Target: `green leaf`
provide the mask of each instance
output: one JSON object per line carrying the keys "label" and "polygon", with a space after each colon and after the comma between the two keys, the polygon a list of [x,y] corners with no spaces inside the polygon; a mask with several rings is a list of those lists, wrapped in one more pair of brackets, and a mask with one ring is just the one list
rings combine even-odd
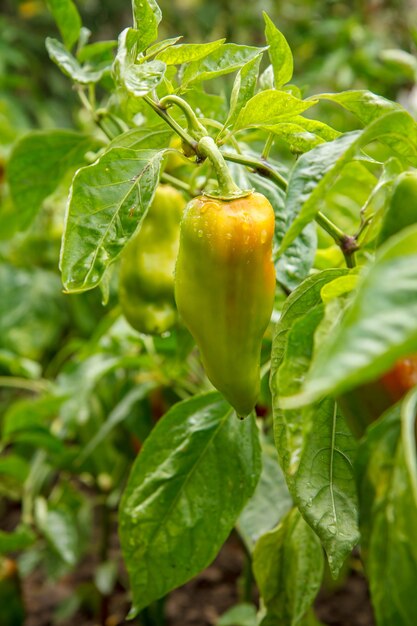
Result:
{"label": "green leaf", "polygon": [[77,53],[77,58],[80,63],[92,63],[96,64],[100,62],[104,62],[108,63],[112,61],[114,56],[114,51],[117,47],[117,41],[113,40],[109,40],[107,41],[99,41],[83,46]]}
{"label": "green leaf", "polygon": [[284,254],[275,258],[275,264],[277,280],[287,291],[292,291],[298,287],[304,279],[308,276],[313,265],[317,247],[317,236],[315,224],[308,224],[305,228],[286,250]]}
{"label": "green leaf", "polygon": [[379,57],[384,64],[391,69],[402,75],[402,77],[415,82],[417,75],[417,61],[415,55],[400,49],[385,49],[380,52]]}
{"label": "green leaf", "polygon": [[318,272],[306,279],[286,300],[282,310],[279,322],[276,326],[273,340],[272,353],[271,382],[271,387],[274,394],[274,374],[282,362],[285,351],[287,336],[292,326],[296,320],[304,315],[313,308],[321,304],[321,291],[323,286],[339,277],[349,274],[349,270],[342,268],[340,269],[330,269]]}
{"label": "green leaf", "polygon": [[207,56],[223,45],[225,38],[205,44],[184,44],[174,45],[162,51],[157,55],[157,59],[163,62],[167,65],[177,65],[197,61]]}
{"label": "green leaf", "polygon": [[315,101],[304,101],[297,98],[286,92],[270,89],[259,93],[252,97],[246,104],[239,114],[235,126],[236,130],[257,126],[272,125],[282,120],[288,120],[292,117],[301,113],[315,104]]}
{"label": "green leaf", "polygon": [[226,128],[233,125],[241,110],[248,100],[254,96],[256,87],[260,64],[263,55],[259,54],[243,66],[236,75],[231,94],[229,112],[225,125]]}
{"label": "green leaf", "polygon": [[85,154],[90,150],[97,148],[99,144],[97,140],[84,134],[69,130],[53,130],[44,131],[33,131],[27,134],[14,145],[7,168],[7,176],[13,201],[19,214],[19,223],[22,229],[27,228],[33,220],[45,199],[55,191],[67,172],[75,169],[85,163]]}
{"label": "green leaf", "polygon": [[21,524],[12,532],[0,531],[0,554],[6,554],[23,550],[31,546],[36,541],[36,536],[30,528],[22,524]]}
{"label": "green leaf", "polygon": [[89,84],[99,82],[103,76],[105,72],[109,70],[108,66],[98,69],[91,68],[81,66],[77,59],[68,51],[62,43],[55,39],[47,37],[45,42],[46,48],[51,59],[65,75],[70,77],[74,82],[82,84]]}
{"label": "green leaf", "polygon": [[208,80],[233,72],[239,69],[248,62],[262,53],[265,50],[257,47],[233,44],[224,44],[218,48],[202,60],[195,61],[187,65],[181,79],[181,89],[187,87],[191,84]]}
{"label": "green leaf", "polygon": [[177,37],[166,39],[158,42],[147,48],[145,58],[148,58],[152,56],[156,56],[160,52],[172,46],[182,39],[182,36],[177,36]]}
{"label": "green leaf", "polygon": [[252,604],[242,603],[234,606],[221,615],[215,626],[257,626],[257,614],[256,607]]}
{"label": "green leaf", "polygon": [[[37,512],[37,523],[39,528],[50,545],[54,550],[67,565],[73,566],[77,563],[79,555],[79,541],[76,518],[74,514],[66,509],[50,507],[45,511]],[[38,509],[41,508],[38,501]]]}
{"label": "green leaf", "polygon": [[160,61],[154,60],[138,63],[138,58],[140,61],[140,53],[144,48],[140,31],[132,29],[125,29],[120,35],[118,41],[118,51],[114,62],[113,71],[116,82],[128,92],[131,96],[140,97],[145,95],[157,87],[164,77],[166,65]]}
{"label": "green leaf", "polygon": [[[41,359],[45,351],[55,349],[67,320],[67,316],[64,305],[60,282],[55,273],[37,268],[27,270],[7,264],[0,264],[0,349],[11,351],[16,355],[35,360]],[[17,368],[16,374],[19,375],[19,369],[25,369],[29,364],[22,363],[17,358],[15,363],[10,363],[11,368]],[[3,353],[0,358],[3,363],[7,363],[7,355]],[[28,371],[25,375],[30,376]]]}
{"label": "green leaf", "polygon": [[259,482],[253,495],[243,510],[237,523],[237,528],[248,549],[252,550],[259,537],[276,526],[292,506],[292,500],[287,488],[283,473],[279,465],[275,450],[265,447],[262,453],[262,470]]}
{"label": "green leaf", "polygon": [[417,619],[417,605],[415,601],[413,581],[417,575],[417,551],[415,539],[415,530],[417,526],[417,503],[415,437],[416,393],[412,393],[402,405],[393,408],[368,430],[366,437],[360,446],[358,460],[358,483],[362,510],[361,525],[363,540],[363,554],[369,577],[372,601],[378,626],[413,626]]}
{"label": "green leaf", "polygon": [[144,96],[157,87],[164,77],[165,71],[165,65],[159,61],[153,60],[140,65],[132,65],[127,68],[123,75],[124,84],[127,90],[132,96],[139,97]]}
{"label": "green leaf", "polygon": [[27,477],[29,470],[29,463],[21,457],[13,454],[9,454],[6,456],[0,456],[0,475],[7,476],[11,477],[15,479],[20,483],[24,483]]}
{"label": "green leaf", "polygon": [[284,402],[286,406],[295,406],[309,402],[326,394],[339,395],[350,389],[376,378],[384,372],[389,370],[400,357],[409,355],[417,351],[417,327],[415,321],[417,317],[417,226],[412,226],[393,237],[381,248],[373,265],[364,274],[351,303],[343,317],[318,349],[302,393],[298,396]]}
{"label": "green leaf", "polygon": [[[281,255],[309,222],[313,220],[319,209],[319,203],[325,195],[344,165],[344,156],[360,134],[356,132],[345,134],[333,141],[319,145],[300,157],[297,161],[290,175],[286,196],[286,211],[288,218],[286,233],[282,240],[277,254]],[[331,178],[328,183],[327,177]]]}
{"label": "green leaf", "polygon": [[160,149],[168,146],[170,138],[172,137],[172,131],[165,126],[138,128],[131,129],[119,135],[109,144],[109,148],[120,147],[130,148],[135,150],[142,149]]}
{"label": "green leaf", "polygon": [[151,43],[157,39],[158,35],[158,26],[162,18],[162,14],[160,8],[155,0],[132,0],[133,23],[134,27],[138,32],[140,44],[140,49],[138,52],[145,50]]}
{"label": "green leaf", "polygon": [[291,151],[297,153],[303,153],[326,141],[332,141],[341,134],[320,121],[312,120],[300,116],[296,116],[289,121],[283,121],[277,124],[260,126],[266,131],[271,132],[278,137],[284,140],[288,144]]}
{"label": "green leaf", "polygon": [[278,527],[260,538],[255,547],[253,563],[253,570],[262,598],[267,610],[266,623],[278,626],[296,626],[300,624],[319,591],[322,580],[324,563],[320,542],[314,533],[303,519],[297,509],[292,509]]}
{"label": "green leaf", "polygon": [[164,151],[148,150],[133,150],[129,148],[111,148],[93,164],[79,170],[73,180],[67,212],[60,264],[63,282],[67,291],[82,291],[90,289],[99,284],[105,271],[118,256],[129,239],[141,224],[151,202],[158,182]]}
{"label": "green leaf", "polygon": [[330,142],[318,146],[299,158],[291,174],[287,191],[287,207],[289,215],[293,216],[292,221],[278,251],[280,255],[310,221],[314,219],[325,197],[331,190],[344,167],[357,156],[366,145],[374,141],[380,141],[388,145],[392,152],[400,162],[417,165],[417,124],[409,114],[404,111],[395,111],[377,119],[362,131],[348,133]]}
{"label": "green leaf", "polygon": [[265,24],[265,35],[269,48],[268,52],[274,72],[274,86],[278,89],[290,81],[293,74],[293,59],[291,50],[283,34],[279,31],[265,12],[263,13]]}
{"label": "green leaf", "polygon": [[209,393],[177,404],[160,420],[147,439],[133,467],[120,507],[120,535],[123,552],[130,578],[133,595],[132,616],[153,601],[189,580],[212,561],[233,527],[240,512],[255,488],[260,474],[260,451],[257,428],[253,418],[242,421],[237,420],[230,407],[218,393]]}
{"label": "green leaf", "polygon": [[112,410],[109,414],[106,419],[94,435],[88,442],[77,458],[77,464],[81,465],[94,451],[99,444],[103,442],[112,430],[119,424],[128,418],[131,413],[133,408],[139,401],[143,400],[156,385],[150,382],[134,388],[128,392]]}
{"label": "green leaf", "polygon": [[313,96],[315,100],[327,100],[335,102],[353,114],[366,126],[387,113],[404,110],[399,104],[366,90],[352,90],[339,93],[326,93]]}
{"label": "green leaf", "polygon": [[[358,541],[356,492],[354,482],[352,461],[355,453],[354,439],[337,409],[335,402],[331,398],[297,411],[282,411],[277,404],[277,397],[297,392],[305,377],[312,356],[316,329],[323,316],[323,306],[318,304],[293,322],[286,336],[285,352],[278,369],[275,363],[271,375],[274,409],[274,428],[277,448],[281,457],[291,493],[303,516],[321,539],[327,553],[331,571],[336,576],[346,557]],[[310,299],[310,293],[301,291],[300,300],[306,294]]]}
{"label": "green leaf", "polygon": [[70,0],[47,0],[47,4],[61,33],[65,45],[69,50],[76,43],[79,37],[82,24],[81,19],[75,4]]}
{"label": "green leaf", "polygon": [[275,438],[280,461],[285,473],[290,491],[303,516],[321,538],[328,554],[332,571],[336,573],[358,539],[356,524],[356,496],[352,474],[352,461],[355,448],[353,439],[331,399],[308,407],[300,411],[283,410],[280,406],[280,396],[297,390],[303,381],[309,366],[313,348],[316,328],[322,317],[321,293],[325,285],[349,272],[345,269],[333,269],[318,273],[305,280],[288,298],[283,308],[280,320],[276,327],[272,351],[271,382]]}

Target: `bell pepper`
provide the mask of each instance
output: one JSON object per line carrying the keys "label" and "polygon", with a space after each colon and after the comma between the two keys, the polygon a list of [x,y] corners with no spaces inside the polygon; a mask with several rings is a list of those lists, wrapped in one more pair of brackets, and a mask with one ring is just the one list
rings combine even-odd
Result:
{"label": "bell pepper", "polygon": [[148,334],[158,334],[164,332],[174,325],[177,315],[174,296],[174,271],[179,242],[179,225],[185,202],[181,193],[169,185],[159,185],[152,204],[139,232],[135,234],[122,253],[119,280],[119,298],[123,314],[132,327],[140,332]]}
{"label": "bell pepper", "polygon": [[198,345],[205,370],[209,379],[235,409],[240,418],[248,415],[254,407],[259,394],[260,384],[260,354],[262,338],[270,320],[274,301],[275,283],[275,271],[272,259],[272,240],[274,229],[274,214],[271,204],[261,193],[250,193],[235,199],[224,199],[202,195],[192,200],[187,206],[181,223],[180,246],[176,267],[175,296],[179,313]]}

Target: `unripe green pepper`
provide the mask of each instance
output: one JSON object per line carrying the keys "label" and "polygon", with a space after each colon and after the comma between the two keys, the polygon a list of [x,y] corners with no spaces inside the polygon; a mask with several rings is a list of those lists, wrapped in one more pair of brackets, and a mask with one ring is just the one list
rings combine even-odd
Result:
{"label": "unripe green pepper", "polygon": [[275,287],[275,271],[272,259],[272,240],[274,229],[274,213],[269,201],[260,193],[251,193],[238,199],[224,200],[202,195],[192,200],[187,206],[181,224],[180,246],[176,268],[175,295],[178,310],[200,349],[201,356],[208,378],[242,417],[250,413],[255,405],[260,390],[260,354],[262,338],[270,319],[273,307]]}
{"label": "unripe green pepper", "polygon": [[403,229],[417,223],[417,173],[413,172],[405,172],[398,177],[394,185],[391,196],[383,216],[382,222],[377,242],[378,246],[383,244],[387,239]]}
{"label": "unripe green pepper", "polygon": [[157,334],[167,331],[175,322],[177,317],[174,295],[174,272],[179,242],[179,224],[185,203],[181,193],[169,185],[159,185],[152,204],[140,230],[127,245],[121,257],[119,283],[119,298],[124,316],[134,329],[147,334]]}

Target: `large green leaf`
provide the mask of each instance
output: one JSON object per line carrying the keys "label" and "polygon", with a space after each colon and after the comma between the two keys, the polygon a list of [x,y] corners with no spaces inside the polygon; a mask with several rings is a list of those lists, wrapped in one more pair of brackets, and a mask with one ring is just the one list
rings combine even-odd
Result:
{"label": "large green leaf", "polygon": [[255,547],[253,565],[254,574],[264,603],[268,614],[262,624],[278,626],[295,626],[300,625],[320,588],[323,574],[323,556],[320,542],[298,511],[294,508],[287,515],[278,527],[262,536],[258,541]]}
{"label": "large green leaf", "polygon": [[416,393],[414,392],[401,406],[395,407],[385,414],[383,418],[370,428],[359,450],[358,463],[358,480],[361,508],[361,526],[364,558],[370,583],[372,601],[378,626],[414,626],[417,620],[417,604],[415,600],[414,582],[417,576],[417,550],[415,536],[417,525],[417,489],[416,485],[417,467],[415,448],[415,437]]}
{"label": "large green leaf", "polygon": [[287,488],[284,475],[279,465],[275,449],[272,445],[268,446],[264,445],[262,453],[262,472],[256,490],[242,512],[237,523],[237,528],[248,549],[252,550],[259,537],[276,526],[292,506],[292,500]]}
{"label": "large green leaf", "polygon": [[7,169],[7,175],[13,200],[19,215],[19,223],[22,228],[27,228],[36,215],[43,202],[58,186],[67,172],[75,169],[85,163],[85,155],[87,151],[97,148],[99,144],[96,139],[84,134],[69,130],[54,130],[44,131],[33,131],[27,134],[16,143],[11,154]]}
{"label": "large green leaf", "polygon": [[60,264],[64,286],[69,291],[83,291],[95,287],[101,280],[106,269],[118,256],[129,239],[141,223],[152,200],[159,178],[159,174],[164,151],[148,150],[136,150],[121,147],[110,149],[93,164],[79,170],[73,180],[67,212]]}
{"label": "large green leaf", "polygon": [[237,420],[231,408],[218,393],[211,393],[176,404],[158,423],[148,438],[134,465],[120,506],[120,535],[123,552],[130,578],[133,597],[132,615],[150,603],[191,578],[212,561],[231,530],[241,510],[255,489],[260,473],[260,451],[257,428],[253,418],[242,421]]}
{"label": "large green leaf", "polygon": [[[277,447],[281,454],[291,492],[303,515],[321,539],[328,555],[331,571],[336,575],[346,557],[358,540],[356,491],[354,486],[352,461],[355,453],[354,440],[339,412],[334,401],[330,398],[298,411],[283,411],[274,405],[274,425]],[[313,351],[315,331],[323,316],[323,308],[319,304],[294,322],[287,336],[284,358],[275,375],[274,389],[278,397],[298,388],[306,373]]]}
{"label": "large green leaf", "polygon": [[308,369],[313,351],[316,330],[323,317],[323,307],[321,303],[321,294],[323,287],[339,277],[346,275],[347,270],[328,270],[315,275],[306,280],[291,295],[284,306],[280,320],[277,325],[273,343],[271,374],[271,388],[273,400],[274,429],[278,453],[291,493],[303,516],[321,539],[328,555],[330,567],[334,575],[338,572],[344,560],[358,540],[356,517],[356,495],[353,478],[352,460],[356,449],[353,439],[331,398],[299,410],[284,410],[280,408],[280,396],[294,392],[300,387]]}
{"label": "large green leaf", "polygon": [[308,403],[326,394],[338,395],[348,390],[375,378],[392,367],[397,359],[417,351],[417,226],[413,226],[392,237],[380,250],[375,261],[364,274],[351,303],[343,316],[318,348],[304,387],[300,394],[283,402],[287,407]]}

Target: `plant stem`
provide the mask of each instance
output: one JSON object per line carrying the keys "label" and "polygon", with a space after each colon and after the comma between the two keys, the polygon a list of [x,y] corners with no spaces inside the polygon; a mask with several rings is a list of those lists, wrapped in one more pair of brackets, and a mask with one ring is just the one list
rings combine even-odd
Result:
{"label": "plant stem", "polygon": [[333,238],[335,242],[340,248],[344,256],[348,268],[352,268],[356,266],[355,257],[355,253],[359,248],[356,236],[350,236],[346,234],[340,229],[321,212],[318,212],[315,219],[318,224]]}
{"label": "plant stem", "polygon": [[268,137],[265,144],[261,157],[262,160],[267,160],[269,156],[270,151],[274,141],[274,135],[273,133],[269,133]]}
{"label": "plant stem", "polygon": [[197,148],[198,144],[196,140],[173,119],[167,112],[164,107],[162,107],[149,96],[144,96],[144,101],[166,122],[182,139],[185,143],[189,145],[192,150],[197,154]]}
{"label": "plant stem", "polygon": [[333,238],[337,245],[341,246],[343,242],[347,235],[340,229],[330,220],[321,212],[318,212],[316,216],[316,222]]}
{"label": "plant stem", "polygon": [[166,103],[176,104],[183,112],[187,120],[189,132],[197,141],[208,134],[207,130],[198,119],[194,111],[188,103],[180,97],[176,95],[168,95],[159,100],[159,106],[166,109]]}
{"label": "plant stem", "polygon": [[215,170],[219,185],[219,197],[228,198],[234,198],[248,194],[242,191],[234,182],[222,154],[214,141],[211,137],[207,136],[198,141],[198,152],[203,156],[209,158]]}
{"label": "plant stem", "polygon": [[165,172],[161,174],[160,180],[165,183],[170,184],[177,189],[183,191],[189,195],[192,196],[191,190],[191,186],[179,179]]}
{"label": "plant stem", "polygon": [[274,181],[279,187],[285,191],[287,188],[287,181],[272,167],[269,164],[262,162],[255,158],[233,153],[226,152],[222,152],[224,159],[228,161],[241,164],[251,168],[257,173]]}

